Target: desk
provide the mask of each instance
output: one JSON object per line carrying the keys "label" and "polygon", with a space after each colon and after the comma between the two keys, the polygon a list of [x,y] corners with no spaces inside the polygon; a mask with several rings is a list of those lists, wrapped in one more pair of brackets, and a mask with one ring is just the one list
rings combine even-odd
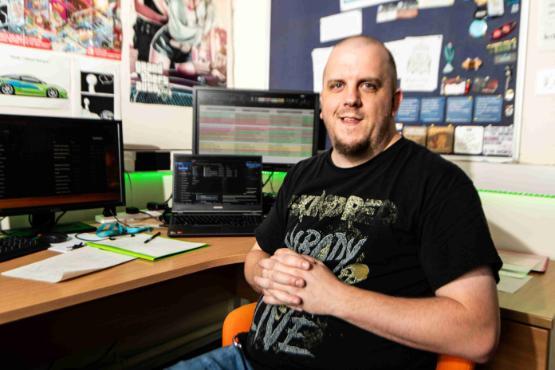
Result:
{"label": "desk", "polygon": [[501,370],[536,370],[555,369],[555,336],[554,332],[555,310],[555,261],[550,261],[547,271],[543,273],[531,273],[534,277],[525,285],[514,294],[499,292],[499,302],[501,309],[502,326],[501,331],[500,345],[493,361],[486,366],[479,368]]}
{"label": "desk", "polygon": [[[212,317],[222,318],[231,306],[221,307],[220,302],[253,293],[243,286],[242,262],[255,241],[253,237],[221,237],[217,238],[190,238],[186,240],[207,242],[211,246],[155,262],[137,260],[106,270],[57,284],[52,284],[0,277],[0,354],[5,358],[11,356],[21,362],[25,352],[18,353],[13,340],[19,338],[26,348],[34,348],[35,355],[51,360],[74,353],[83,353],[108,341],[109,346],[101,351],[111,352],[116,342],[118,352],[133,355],[137,362],[127,361],[123,367],[156,366],[148,357],[154,344],[203,327],[210,327],[218,333],[220,323]],[[554,369],[555,264],[552,260],[545,274],[538,274],[515,294],[499,293],[502,322],[501,344],[493,361],[479,369],[512,370],[535,370]],[[45,251],[0,264],[0,272],[45,258],[54,253]],[[191,325],[190,319],[193,315],[199,321]]]}
{"label": "desk", "polygon": [[[221,320],[232,307],[230,301],[250,293],[243,285],[242,264],[247,253],[254,245],[254,237],[203,237],[186,240],[207,242],[210,246],[154,262],[142,260],[136,260],[105,270],[56,284],[37,282],[0,276],[0,368],[10,359],[24,367],[43,365],[49,366],[55,360],[80,353],[87,358],[100,358],[105,351],[113,351],[114,344],[118,354],[142,356],[136,360],[137,364],[148,360],[144,352],[161,343],[209,326],[213,327],[212,331],[219,333]],[[55,252],[44,251],[0,263],[0,272],[8,270],[52,256]],[[62,367],[81,367],[75,358],[56,366]],[[125,367],[134,365],[127,362]]]}

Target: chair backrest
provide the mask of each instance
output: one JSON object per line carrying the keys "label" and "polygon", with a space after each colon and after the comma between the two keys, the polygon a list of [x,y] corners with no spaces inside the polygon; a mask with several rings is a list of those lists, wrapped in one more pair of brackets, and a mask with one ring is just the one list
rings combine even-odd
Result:
{"label": "chair backrest", "polygon": [[[227,315],[224,321],[222,331],[222,346],[227,346],[232,344],[233,338],[236,334],[249,331],[253,319],[256,306],[256,302],[252,303],[246,304],[235,309]],[[453,356],[445,355],[440,355],[437,362],[436,370],[473,370],[475,366],[474,363],[468,360]]]}
{"label": "chair backrest", "polygon": [[251,303],[243,305],[235,309],[228,314],[227,315],[224,321],[222,329],[222,346],[227,346],[232,344],[233,338],[236,334],[249,331],[254,316],[254,312],[256,307],[256,302]]}

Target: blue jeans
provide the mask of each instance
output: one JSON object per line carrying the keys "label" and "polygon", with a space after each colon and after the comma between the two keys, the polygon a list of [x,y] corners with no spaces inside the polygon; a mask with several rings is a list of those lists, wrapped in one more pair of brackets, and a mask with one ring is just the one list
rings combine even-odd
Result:
{"label": "blue jeans", "polygon": [[231,344],[230,346],[219,348],[212,351],[188,360],[179,362],[166,369],[171,370],[254,370],[248,362],[241,350],[237,347]]}

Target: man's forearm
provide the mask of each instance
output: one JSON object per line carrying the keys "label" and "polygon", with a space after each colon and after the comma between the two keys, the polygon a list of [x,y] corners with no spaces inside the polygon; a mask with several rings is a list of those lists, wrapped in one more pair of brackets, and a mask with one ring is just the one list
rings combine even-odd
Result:
{"label": "man's forearm", "polygon": [[261,276],[261,268],[258,264],[259,261],[264,258],[268,258],[269,254],[261,250],[253,249],[247,254],[244,265],[244,274],[247,281],[250,286],[258,293],[262,293],[262,288],[257,285],[254,281],[254,276]]}
{"label": "man's forearm", "polygon": [[[331,314],[364,329],[391,340],[413,347],[434,352],[457,355],[471,359],[477,362],[484,362],[489,358],[496,345],[497,341],[499,320],[498,313],[487,301],[482,301],[485,307],[469,306],[449,297],[409,298],[393,297],[349,286],[343,285],[335,299],[342,304],[333,304]],[[490,298],[496,303],[496,297]]]}

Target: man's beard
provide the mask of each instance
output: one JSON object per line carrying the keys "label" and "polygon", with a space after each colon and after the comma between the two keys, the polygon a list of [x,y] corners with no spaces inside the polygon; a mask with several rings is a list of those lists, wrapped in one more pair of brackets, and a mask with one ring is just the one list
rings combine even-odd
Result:
{"label": "man's beard", "polygon": [[368,152],[370,147],[370,138],[368,137],[367,139],[354,143],[348,144],[338,139],[335,142],[333,146],[336,151],[341,154],[345,156],[352,157],[358,157],[362,156]]}

